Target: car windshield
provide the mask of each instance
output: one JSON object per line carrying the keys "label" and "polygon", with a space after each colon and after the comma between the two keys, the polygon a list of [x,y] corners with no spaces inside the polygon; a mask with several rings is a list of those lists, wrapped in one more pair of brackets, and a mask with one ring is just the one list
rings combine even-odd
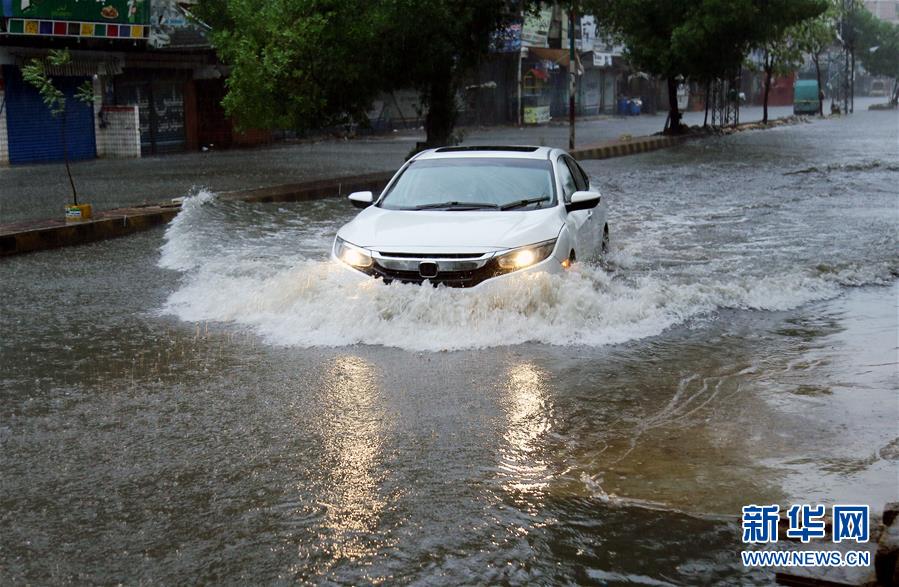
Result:
{"label": "car windshield", "polygon": [[552,206],[555,202],[555,192],[550,162],[546,160],[501,158],[449,158],[413,161],[394,183],[379,204],[382,208],[400,210],[440,209],[455,210],[489,209],[502,210],[522,210]]}

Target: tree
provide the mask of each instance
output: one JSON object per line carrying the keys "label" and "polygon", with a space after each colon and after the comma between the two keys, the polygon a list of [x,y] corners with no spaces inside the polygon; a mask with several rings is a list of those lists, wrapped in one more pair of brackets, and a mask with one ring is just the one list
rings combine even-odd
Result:
{"label": "tree", "polygon": [[822,56],[833,44],[836,38],[836,22],[839,8],[835,0],[829,0],[827,9],[816,17],[805,20],[791,28],[789,35],[796,40],[800,49],[810,57],[814,66],[819,90],[819,115],[823,116],[823,90],[820,60]]}
{"label": "tree", "polygon": [[506,0],[320,0],[201,0],[198,14],[213,28],[212,42],[230,69],[224,106],[242,125],[303,129],[316,128],[353,121],[367,123],[366,111],[380,92],[412,87],[420,91],[427,109],[425,121],[426,147],[450,143],[457,115],[456,93],[463,75],[488,49],[491,35],[505,24],[511,13]]}
{"label": "tree", "polygon": [[860,62],[867,72],[874,76],[881,76],[893,78],[894,82],[894,91],[890,101],[895,105],[899,102],[899,26],[880,20],[866,10],[856,10],[854,16],[853,26],[856,32],[856,44]]}
{"label": "tree", "polygon": [[585,0],[585,9],[600,16],[603,23],[626,45],[629,59],[636,68],[667,78],[669,101],[669,133],[681,133],[680,116],[676,103],[677,79],[691,77],[704,81],[718,77],[727,78],[739,68],[751,46],[762,46],[772,40],[781,39],[786,28],[820,13],[824,9],[823,0],[696,0],[692,2],[672,2],[668,0]]}
{"label": "tree", "polygon": [[[49,67],[60,67],[69,63],[72,58],[67,48],[62,50],[50,50],[46,58],[34,58],[24,65],[22,69],[23,79],[37,89],[43,101],[54,117],[61,116],[61,137],[65,166],[72,192],[73,204],[78,204],[76,187],[71,172],[66,139],[66,96],[54,83],[48,71]],[[76,90],[75,98],[86,104],[93,104],[93,87],[90,81],[86,81]]]}
{"label": "tree", "polygon": [[[370,57],[382,41],[377,37],[380,24],[374,20],[380,16],[366,0],[345,0],[330,2],[311,0],[202,0],[196,13],[212,27],[211,41],[230,70],[226,83],[228,89],[223,105],[241,126],[302,129],[319,127],[361,118],[383,84],[378,69],[370,67]],[[372,26],[362,26],[368,19]]]}
{"label": "tree", "polygon": [[763,58],[762,68],[765,76],[763,106],[763,123],[768,124],[768,101],[773,74],[787,73],[796,69],[801,62],[801,47],[793,31],[800,23],[824,13],[827,8],[825,0],[754,0],[759,10],[754,35],[756,41],[753,45],[762,52]]}
{"label": "tree", "polygon": [[672,47],[672,39],[687,20],[691,10],[688,2],[670,2],[666,0],[596,0],[585,2],[584,11],[599,15],[603,26],[625,45],[628,58],[631,64],[640,70],[666,78],[669,103],[668,129],[673,135],[681,132],[680,115],[677,105],[677,78],[686,72],[685,62],[680,52]]}
{"label": "tree", "polygon": [[[802,52],[796,38],[787,33],[781,38],[770,39],[763,44],[762,55],[763,55],[762,68],[764,75],[763,106],[763,124],[767,124],[769,118],[768,114],[769,97],[773,75],[786,75],[796,70],[802,64]],[[819,98],[819,110],[820,108],[820,96]]]}

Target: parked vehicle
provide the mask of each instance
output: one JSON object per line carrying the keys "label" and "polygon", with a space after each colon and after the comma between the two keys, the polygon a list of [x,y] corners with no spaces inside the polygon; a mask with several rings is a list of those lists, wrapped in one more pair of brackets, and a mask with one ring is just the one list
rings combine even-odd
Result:
{"label": "parked vehicle", "polygon": [[817,114],[819,111],[819,88],[816,80],[797,80],[794,85],[794,114]]}
{"label": "parked vehicle", "polygon": [[869,95],[873,97],[882,97],[887,95],[886,85],[883,80],[875,79],[871,83]]}
{"label": "parked vehicle", "polygon": [[561,149],[531,146],[483,147],[445,147],[422,152],[403,165],[376,199],[371,191],[349,194],[352,204],[364,210],[337,232],[332,251],[333,258],[359,274],[391,281],[470,287],[514,273],[536,271],[561,272],[577,260],[597,259],[608,247],[607,205],[598,191],[591,189],[587,174],[573,158]]}

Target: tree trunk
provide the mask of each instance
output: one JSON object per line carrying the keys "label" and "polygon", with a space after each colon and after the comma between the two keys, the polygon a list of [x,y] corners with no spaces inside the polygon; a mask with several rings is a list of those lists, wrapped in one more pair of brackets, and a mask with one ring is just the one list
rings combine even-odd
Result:
{"label": "tree trunk", "polygon": [[440,68],[431,79],[427,92],[428,110],[425,120],[426,140],[425,148],[431,148],[448,145],[452,142],[452,136],[458,114],[455,99],[455,87],[452,77],[451,63],[449,67]]}
{"label": "tree trunk", "polygon": [[816,78],[818,86],[819,109],[818,110],[819,116],[824,116],[823,111],[824,95],[823,88],[821,82],[820,56],[818,53],[814,53],[812,56],[816,72]]}
{"label": "tree trunk", "polygon": [[64,159],[65,167],[71,188],[72,192],[73,202],[76,206],[78,204],[77,195],[75,184],[71,173],[67,148],[66,131],[66,111],[63,109],[61,120],[61,136],[64,155]]}
{"label": "tree trunk", "polygon": [[773,64],[770,60],[769,54],[766,51],[765,60],[765,65],[764,69],[765,75],[765,79],[763,99],[763,124],[768,124],[768,105],[771,81],[773,70]]}
{"label": "tree trunk", "polygon": [[680,119],[681,115],[678,109],[677,100],[677,80],[672,76],[667,78],[668,95],[669,105],[669,125],[667,131],[668,134],[676,135],[682,133],[682,127],[680,123]]}
{"label": "tree trunk", "polygon": [[706,82],[705,100],[705,106],[704,121],[703,126],[704,128],[708,126],[709,103],[711,90],[711,82],[710,80]]}

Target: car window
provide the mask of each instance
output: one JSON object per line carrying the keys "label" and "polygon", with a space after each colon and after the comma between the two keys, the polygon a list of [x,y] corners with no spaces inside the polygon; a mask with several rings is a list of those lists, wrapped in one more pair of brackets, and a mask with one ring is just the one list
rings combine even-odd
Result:
{"label": "car window", "polygon": [[564,159],[572,174],[578,191],[587,190],[588,184],[582,171],[574,160],[566,157]]}
{"label": "car window", "polygon": [[590,182],[589,177],[580,165],[580,164],[574,161],[574,166],[576,170],[581,176],[585,185],[585,189],[590,190]]}
{"label": "car window", "polygon": [[569,168],[567,163],[564,157],[559,160],[558,170],[560,182],[562,187],[563,196],[565,203],[570,202],[571,195],[578,189],[574,177]]}
{"label": "car window", "polygon": [[411,209],[448,202],[485,204],[499,207],[527,199],[544,199],[533,203],[529,207],[551,207],[555,201],[555,190],[553,185],[550,162],[546,160],[506,158],[465,158],[418,159],[410,164],[390,187],[378,206],[389,209]]}

